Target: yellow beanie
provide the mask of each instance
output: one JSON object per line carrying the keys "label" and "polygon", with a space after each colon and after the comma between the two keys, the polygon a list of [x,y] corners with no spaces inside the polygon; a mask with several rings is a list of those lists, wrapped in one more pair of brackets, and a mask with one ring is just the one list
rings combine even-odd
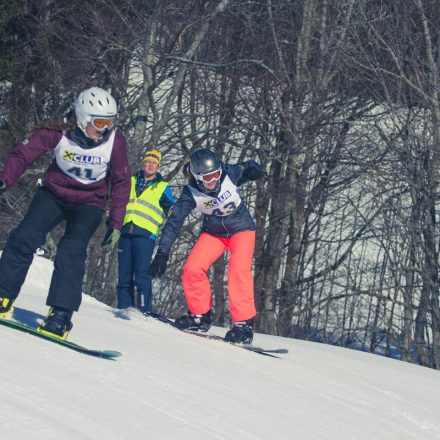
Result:
{"label": "yellow beanie", "polygon": [[146,152],[144,157],[143,162],[148,161],[146,160],[156,162],[159,166],[162,156],[162,155],[158,150],[152,149]]}

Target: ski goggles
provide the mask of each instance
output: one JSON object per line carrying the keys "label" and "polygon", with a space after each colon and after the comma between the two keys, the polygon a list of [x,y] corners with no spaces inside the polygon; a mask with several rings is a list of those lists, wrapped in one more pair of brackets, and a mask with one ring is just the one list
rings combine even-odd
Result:
{"label": "ski goggles", "polygon": [[112,128],[114,124],[115,117],[110,117],[106,118],[102,117],[92,117],[91,122],[94,128],[95,128],[99,131],[103,131],[103,130]]}
{"label": "ski goggles", "polygon": [[221,169],[217,169],[219,170],[202,175],[201,177],[203,181],[203,182],[208,184],[214,181],[216,181],[220,179],[221,175]]}

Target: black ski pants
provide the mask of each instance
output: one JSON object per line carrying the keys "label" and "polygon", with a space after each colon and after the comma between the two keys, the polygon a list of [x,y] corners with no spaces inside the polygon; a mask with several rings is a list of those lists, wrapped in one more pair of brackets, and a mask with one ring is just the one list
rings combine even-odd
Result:
{"label": "black ski pants", "polygon": [[57,198],[42,186],[37,191],[29,207],[27,214],[17,227],[11,233],[0,259],[0,297],[7,297],[15,300],[25,280],[36,250],[45,243],[47,233],[64,220],[66,220],[65,232],[58,244],[47,302],[48,306],[58,307],[71,311],[78,311],[81,302],[82,285],[84,277],[88,243],[94,233],[101,222],[104,210],[98,207],[86,205],[67,204]]}

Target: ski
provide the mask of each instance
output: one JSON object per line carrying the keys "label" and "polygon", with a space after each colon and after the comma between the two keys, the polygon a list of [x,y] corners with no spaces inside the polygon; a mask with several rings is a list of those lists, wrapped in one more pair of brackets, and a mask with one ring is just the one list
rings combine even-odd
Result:
{"label": "ski", "polygon": [[24,332],[38,337],[57,344],[70,349],[87,355],[108,359],[113,359],[121,356],[121,352],[110,350],[94,350],[86,348],[72,342],[65,340],[61,340],[39,332],[35,328],[16,321],[11,320],[7,320],[0,318],[0,325],[1,325]]}
{"label": "ski", "polygon": [[[271,353],[284,354],[288,353],[288,350],[279,348],[277,349],[268,349],[257,346],[252,345],[240,344],[231,344],[234,345],[244,348],[251,351],[259,351],[267,353]],[[208,339],[215,340],[220,340],[224,342],[226,342],[223,337],[216,335],[215,335],[208,333],[203,333],[187,330],[185,330],[185,333],[193,334],[193,335]]]}
{"label": "ski", "polygon": [[188,330],[181,330],[176,327],[173,321],[169,319],[164,316],[154,312],[149,312],[144,314],[153,318],[159,321],[169,325],[185,333],[204,338],[206,339],[217,340],[227,343],[236,347],[242,348],[262,355],[271,357],[280,358],[274,354],[284,354],[288,353],[288,349],[268,349],[257,346],[252,345],[240,344],[235,344],[225,341],[223,337],[216,335]]}

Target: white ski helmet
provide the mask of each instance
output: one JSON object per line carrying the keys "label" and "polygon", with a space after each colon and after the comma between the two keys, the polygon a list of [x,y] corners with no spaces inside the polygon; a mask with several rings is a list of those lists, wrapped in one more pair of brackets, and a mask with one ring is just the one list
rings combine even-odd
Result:
{"label": "white ski helmet", "polygon": [[117,107],[116,102],[110,93],[103,89],[98,87],[92,87],[81,92],[75,101],[74,108],[77,124],[86,135],[86,127],[89,122],[92,122],[93,117],[110,118],[115,118],[117,115]]}

